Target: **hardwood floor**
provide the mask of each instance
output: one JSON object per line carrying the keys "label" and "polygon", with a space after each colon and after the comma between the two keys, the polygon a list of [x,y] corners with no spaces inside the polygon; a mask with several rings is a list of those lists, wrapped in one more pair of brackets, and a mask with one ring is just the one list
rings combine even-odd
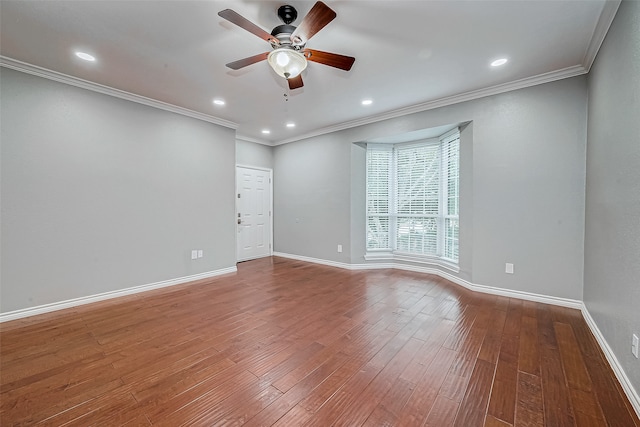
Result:
{"label": "hardwood floor", "polygon": [[269,258],[238,264],[238,272],[193,284],[167,288],[0,324],[1,366],[0,425],[201,426],[459,426],[464,427],[601,426],[640,427],[640,423],[579,311],[472,292],[434,276],[395,270],[349,271],[279,258]]}

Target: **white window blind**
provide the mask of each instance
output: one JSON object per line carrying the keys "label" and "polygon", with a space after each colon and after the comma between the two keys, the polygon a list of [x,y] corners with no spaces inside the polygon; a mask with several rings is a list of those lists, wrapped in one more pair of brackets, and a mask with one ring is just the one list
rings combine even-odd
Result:
{"label": "white window blind", "polygon": [[395,253],[444,258],[457,263],[459,250],[458,234],[459,210],[459,133],[457,129],[436,140],[407,144],[369,144],[367,151],[367,251],[390,251]]}
{"label": "white window blind", "polygon": [[372,249],[391,249],[390,238],[389,234],[391,206],[391,197],[390,191],[392,163],[392,152],[390,148],[386,149],[379,147],[377,150],[367,150],[367,248]]}
{"label": "white window blind", "polygon": [[396,227],[396,245],[394,249],[398,251],[426,255],[437,255],[438,243],[437,225],[439,209],[440,167],[440,149],[438,145],[420,145],[418,146],[400,146],[395,150],[396,168],[396,208],[394,212],[397,216]]}
{"label": "white window blind", "polygon": [[457,262],[459,254],[459,149],[459,132],[444,139],[441,144],[442,148],[442,156],[444,164],[443,172],[446,180],[446,185],[444,197],[445,204],[444,209],[443,257]]}

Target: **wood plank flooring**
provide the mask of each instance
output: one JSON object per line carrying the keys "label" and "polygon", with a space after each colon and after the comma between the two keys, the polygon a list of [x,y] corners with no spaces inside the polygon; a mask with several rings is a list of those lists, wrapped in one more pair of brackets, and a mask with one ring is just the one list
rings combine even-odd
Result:
{"label": "wood plank flooring", "polygon": [[502,297],[474,293],[435,276],[394,270],[350,271],[280,258],[266,258],[239,264],[237,273],[0,324],[0,425],[5,426],[40,425],[63,426],[227,426],[449,426],[472,427],[597,426],[640,427],[640,423],[579,311]]}

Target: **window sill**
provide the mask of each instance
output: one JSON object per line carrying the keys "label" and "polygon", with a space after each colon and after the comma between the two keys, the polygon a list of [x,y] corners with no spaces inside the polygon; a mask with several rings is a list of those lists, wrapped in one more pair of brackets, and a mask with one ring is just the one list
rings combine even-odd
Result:
{"label": "window sill", "polygon": [[367,252],[364,256],[365,261],[397,261],[421,264],[435,265],[446,269],[455,273],[459,273],[459,266],[455,263],[441,258],[428,256],[422,256],[413,254],[394,252]]}

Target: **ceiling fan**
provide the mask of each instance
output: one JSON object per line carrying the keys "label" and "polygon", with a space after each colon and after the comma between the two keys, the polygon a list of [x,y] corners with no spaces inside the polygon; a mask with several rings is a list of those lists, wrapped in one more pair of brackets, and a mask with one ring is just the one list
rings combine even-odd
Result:
{"label": "ceiling fan", "polygon": [[303,86],[301,74],[307,65],[308,60],[344,70],[349,72],[356,58],[347,56],[306,48],[307,41],[336,17],[336,13],[323,2],[318,1],[312,8],[297,27],[290,24],[297,19],[297,11],[293,6],[287,5],[282,6],[278,9],[277,14],[284,24],[277,26],[269,33],[251,22],[231,9],[226,9],[219,12],[219,16],[269,42],[273,48],[272,52],[267,52],[242,59],[226,64],[230,69],[237,70],[266,59],[277,74],[287,79],[289,88],[293,90]]}

